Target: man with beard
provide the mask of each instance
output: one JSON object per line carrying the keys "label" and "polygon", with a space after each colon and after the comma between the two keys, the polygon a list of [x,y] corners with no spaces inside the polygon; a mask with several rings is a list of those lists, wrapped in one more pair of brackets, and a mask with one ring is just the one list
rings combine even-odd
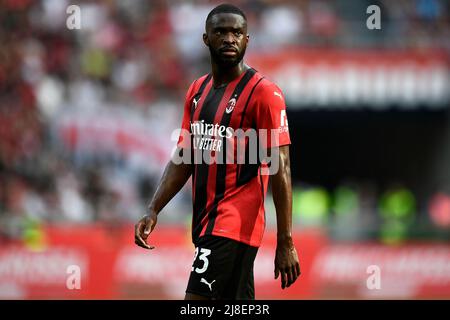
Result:
{"label": "man with beard", "polygon": [[[230,136],[237,130],[268,130],[277,134],[277,138],[258,139],[258,146],[277,155],[278,170],[271,175],[272,190],[277,219],[277,241],[274,274],[276,280],[281,274],[281,285],[283,289],[292,285],[300,274],[299,261],[292,237],[292,199],[289,154],[290,141],[284,97],[280,89],[258,72],[244,63],[243,59],[249,39],[246,16],[239,8],[228,4],[216,6],[207,16],[203,40],[210,52],[212,72],[199,78],[192,83],[186,95],[182,128],[188,135],[181,134],[177,146],[177,153],[189,152],[195,155],[201,154],[200,160],[206,155],[216,159],[226,157],[226,144],[231,145]],[[192,238],[195,248],[195,255],[186,292],[185,299],[255,299],[253,269],[254,261],[263,236],[265,225],[264,200],[269,180],[269,174],[262,174],[263,164],[260,158],[256,163],[207,162],[195,160],[179,164],[170,161],[166,167],[160,182],[148,208],[148,213],[135,225],[135,244],[147,249],[154,249],[146,241],[156,225],[158,214],[192,175],[193,197]],[[216,139],[222,142],[221,148],[210,148],[210,141]],[[251,150],[247,143],[245,149],[247,161]],[[201,143],[206,136],[208,143]]]}

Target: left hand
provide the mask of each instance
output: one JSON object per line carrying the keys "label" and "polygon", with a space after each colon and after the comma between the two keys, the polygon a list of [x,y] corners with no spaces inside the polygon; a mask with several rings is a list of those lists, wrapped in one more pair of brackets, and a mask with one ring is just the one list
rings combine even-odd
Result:
{"label": "left hand", "polygon": [[292,239],[288,240],[289,241],[278,242],[276,250],[275,263],[275,278],[276,280],[281,273],[281,288],[284,289],[291,286],[297,279],[301,274],[300,270],[300,266],[298,257],[297,252],[292,242]]}

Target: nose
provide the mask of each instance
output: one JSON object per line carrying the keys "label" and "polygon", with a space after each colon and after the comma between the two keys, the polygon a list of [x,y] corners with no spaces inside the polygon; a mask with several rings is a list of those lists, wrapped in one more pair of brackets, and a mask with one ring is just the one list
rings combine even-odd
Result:
{"label": "nose", "polygon": [[225,44],[234,44],[236,41],[232,32],[228,32],[224,34],[223,43]]}

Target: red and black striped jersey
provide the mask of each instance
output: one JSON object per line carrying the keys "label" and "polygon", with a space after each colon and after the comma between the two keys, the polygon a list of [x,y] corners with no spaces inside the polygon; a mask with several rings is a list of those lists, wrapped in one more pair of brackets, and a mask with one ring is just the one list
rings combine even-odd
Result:
{"label": "red and black striped jersey", "polygon": [[[237,161],[237,143],[233,134],[240,128],[244,131],[253,130],[257,132],[264,130],[272,130],[278,133],[277,139],[264,139],[258,138],[258,145],[264,148],[275,147],[290,144],[284,97],[280,89],[254,69],[250,68],[237,78],[225,85],[214,87],[211,75],[205,75],[193,82],[187,92],[182,123],[182,130],[177,145],[190,153],[192,164],[192,191],[193,201],[192,238],[194,243],[204,235],[214,235],[230,238],[256,247],[260,246],[265,227],[265,219],[264,200],[268,185],[269,176],[262,173],[262,169],[266,164],[258,160],[257,163],[248,161],[250,157],[249,153],[256,151],[245,145],[248,141],[244,140],[245,159],[244,163]],[[232,151],[236,161],[227,161],[226,157]],[[210,161],[219,158],[224,161]]]}

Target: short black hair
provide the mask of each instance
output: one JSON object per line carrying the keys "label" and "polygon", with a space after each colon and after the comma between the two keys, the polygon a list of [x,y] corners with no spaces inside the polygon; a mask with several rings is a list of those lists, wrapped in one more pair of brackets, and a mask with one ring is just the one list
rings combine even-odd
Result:
{"label": "short black hair", "polygon": [[220,4],[211,10],[207,16],[205,24],[207,25],[210,20],[215,14],[224,13],[231,13],[241,15],[244,19],[246,22],[247,20],[245,13],[239,8],[234,5],[230,4]]}

